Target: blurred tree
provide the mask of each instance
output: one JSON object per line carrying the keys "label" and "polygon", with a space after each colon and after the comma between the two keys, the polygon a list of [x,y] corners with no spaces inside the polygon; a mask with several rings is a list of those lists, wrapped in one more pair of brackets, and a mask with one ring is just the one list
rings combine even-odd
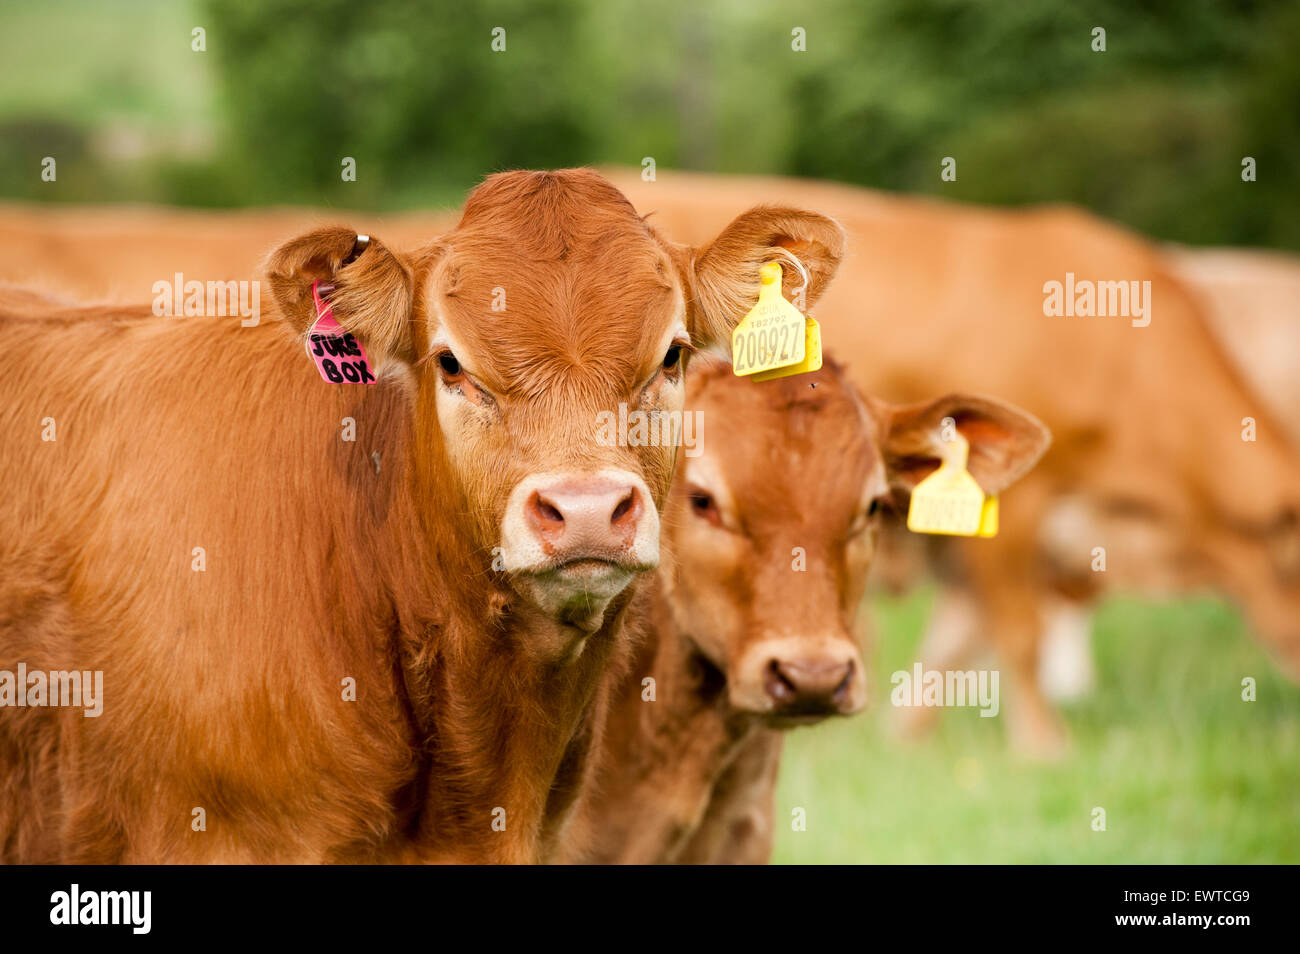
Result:
{"label": "blurred tree", "polygon": [[[218,59],[226,106],[240,148],[229,152],[230,161],[246,163],[250,175],[268,199],[282,201],[287,197],[333,198],[356,205],[427,180],[465,182],[497,169],[523,165],[558,166],[582,161],[591,152],[590,128],[583,118],[585,86],[593,80],[581,45],[574,42],[580,8],[563,0],[492,0],[480,3],[412,3],[407,0],[209,0],[209,47]],[[357,161],[356,183],[344,183],[341,162],[349,155]]]}
{"label": "blurred tree", "polygon": [[[791,173],[983,202],[1074,201],[1156,236],[1192,242],[1300,246],[1297,157],[1300,145],[1300,1],[1287,0],[1063,0],[1025,3],[988,0],[832,0],[806,6],[771,0],[340,0],[136,0],[126,9],[86,0],[49,0],[41,5],[0,6],[0,51],[16,62],[14,76],[34,76],[51,59],[66,65],[34,89],[0,89],[0,188],[6,193],[75,201],[137,199],[206,204],[308,203],[392,208],[457,203],[468,186],[498,168],[613,163],[743,173]],[[61,162],[57,188],[32,173],[56,145]],[[207,53],[190,52],[190,23],[205,25]],[[939,178],[944,156],[957,159],[956,182]],[[1257,159],[1257,182],[1242,182],[1241,161]],[[139,156],[108,147],[129,140],[147,146]],[[355,159],[356,182],[343,181],[343,158]],[[214,121],[209,90],[215,77],[221,115]],[[1096,28],[1105,29],[1106,51],[1093,50]],[[503,28],[505,50],[493,49],[494,29]]]}
{"label": "blurred tree", "polygon": [[[1078,202],[1155,235],[1187,241],[1273,244],[1298,248],[1295,151],[1300,142],[1300,72],[1294,55],[1300,35],[1300,6],[1292,0],[1094,0],[1061,4],[974,3],[967,0],[838,0],[819,12],[827,25],[819,54],[814,44],[789,92],[794,119],[789,165],[792,172],[979,201],[1014,203],[1045,200]],[[1260,181],[1245,184],[1240,177],[1242,156],[1260,159]],[[939,174],[943,156],[957,158],[958,180],[944,183]],[[1105,29],[1106,51],[1093,50],[1093,30]]]}

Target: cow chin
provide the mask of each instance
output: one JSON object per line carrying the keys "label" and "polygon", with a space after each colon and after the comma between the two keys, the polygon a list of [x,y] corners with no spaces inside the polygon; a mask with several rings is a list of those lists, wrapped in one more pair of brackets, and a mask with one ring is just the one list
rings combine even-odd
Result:
{"label": "cow chin", "polygon": [[602,627],[609,604],[628,587],[639,571],[649,567],[633,567],[602,560],[584,560],[572,561],[553,568],[514,573],[511,578],[515,589],[544,615],[562,624],[573,627],[586,634],[594,633]]}

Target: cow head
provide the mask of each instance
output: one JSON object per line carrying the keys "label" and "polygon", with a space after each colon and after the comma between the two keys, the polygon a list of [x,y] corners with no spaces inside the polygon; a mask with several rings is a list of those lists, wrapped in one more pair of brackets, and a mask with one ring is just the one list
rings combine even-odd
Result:
{"label": "cow head", "polygon": [[[659,513],[668,493],[677,448],[611,435],[610,414],[682,410],[685,368],[694,349],[726,347],[731,329],[755,301],[762,263],[793,252],[810,272],[809,298],[819,295],[842,256],[843,236],[839,226],[819,214],[762,207],[743,214],[704,249],[674,245],[658,234],[604,178],[589,170],[494,174],[470,195],[458,226],[415,254],[397,255],[374,239],[361,251],[351,230],[329,228],[304,236],[275,253],[267,267],[280,309],[303,329],[312,318],[311,281],[327,282],[338,322],[360,339],[383,376],[401,379],[411,392],[415,421],[417,496],[436,519],[450,525],[470,556],[465,576],[496,574],[512,606],[552,621],[558,651],[600,628],[612,603],[635,576],[659,561]],[[436,500],[432,491],[449,477],[450,495]]]}
{"label": "cow head", "polygon": [[693,370],[689,403],[702,420],[700,454],[681,460],[681,479],[674,485],[665,531],[674,565],[668,583],[676,625],[725,679],[731,705],[781,726],[859,710],[866,700],[866,681],[853,627],[875,548],[881,508],[906,504],[911,488],[939,465],[942,419],[951,416],[970,443],[969,469],[987,493],[996,493],[1024,474],[1048,446],[1049,434],[1040,422],[1015,408],[984,398],[952,395],[919,405],[899,407],[860,397],[841,369],[830,362],[819,372],[762,383],[735,378],[725,365]]}

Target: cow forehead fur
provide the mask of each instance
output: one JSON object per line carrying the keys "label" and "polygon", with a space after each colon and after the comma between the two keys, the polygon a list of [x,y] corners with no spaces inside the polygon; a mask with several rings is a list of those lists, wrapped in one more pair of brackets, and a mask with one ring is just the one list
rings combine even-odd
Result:
{"label": "cow forehead fur", "polygon": [[656,348],[671,324],[682,319],[683,296],[672,247],[649,226],[615,187],[589,169],[555,172],[513,172],[489,177],[470,197],[459,225],[440,240],[441,256],[425,289],[432,324],[443,323],[467,353],[460,356],[493,391],[534,401],[552,394],[626,395],[651,371],[661,357]]}
{"label": "cow forehead fur", "polygon": [[[829,359],[821,371],[757,385],[732,375],[729,366],[719,363],[693,368],[689,403],[707,417],[705,426],[715,438],[709,446],[718,453],[730,494],[742,510],[738,515],[754,532],[796,533],[803,541],[839,536],[862,502],[874,474],[883,470],[875,420],[870,418],[842,366]],[[838,461],[836,467],[826,467],[826,460]]]}

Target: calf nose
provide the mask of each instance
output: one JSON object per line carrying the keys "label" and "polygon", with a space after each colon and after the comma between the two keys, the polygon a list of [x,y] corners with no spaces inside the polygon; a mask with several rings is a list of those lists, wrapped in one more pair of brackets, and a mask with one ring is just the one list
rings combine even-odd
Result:
{"label": "calf nose", "polygon": [[795,660],[773,658],[765,669],[764,688],[774,704],[774,711],[783,715],[827,715],[844,711],[849,707],[856,675],[856,666],[853,660],[815,658]]}
{"label": "calf nose", "polygon": [[599,478],[571,478],[533,490],[525,502],[525,516],[528,527],[547,554],[561,561],[580,559],[622,559],[633,546],[645,506],[641,491],[633,483]]}

